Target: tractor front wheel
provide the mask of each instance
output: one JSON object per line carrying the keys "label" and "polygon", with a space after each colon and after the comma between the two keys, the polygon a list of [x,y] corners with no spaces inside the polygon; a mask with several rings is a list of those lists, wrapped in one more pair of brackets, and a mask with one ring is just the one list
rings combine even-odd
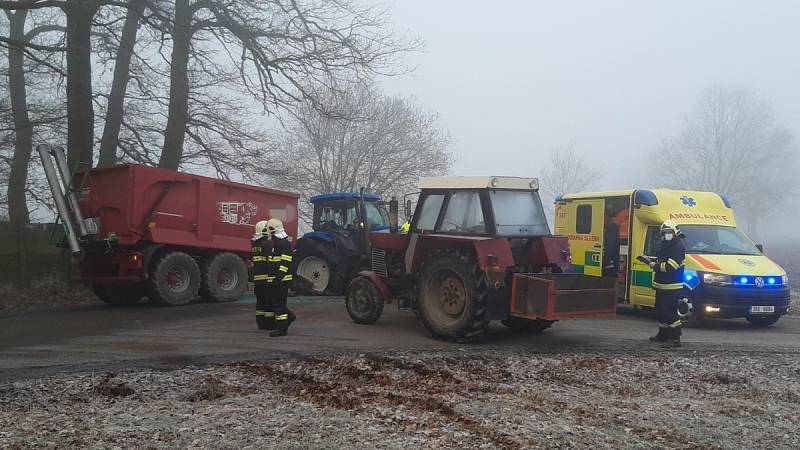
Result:
{"label": "tractor front wheel", "polygon": [[463,252],[445,251],[432,254],[423,269],[419,284],[418,306],[424,325],[434,337],[447,340],[468,341],[481,337],[488,329],[487,310],[486,286],[479,268],[473,258]]}
{"label": "tractor front wheel", "polygon": [[369,325],[373,324],[379,319],[382,314],[384,305],[384,301],[373,282],[368,277],[359,276],[352,281],[348,289],[346,297],[346,305],[348,313],[355,323]]}

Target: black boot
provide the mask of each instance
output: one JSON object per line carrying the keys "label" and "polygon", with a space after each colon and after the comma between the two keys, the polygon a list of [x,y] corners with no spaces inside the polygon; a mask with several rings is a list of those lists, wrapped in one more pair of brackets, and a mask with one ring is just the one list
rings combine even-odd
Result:
{"label": "black boot", "polygon": [[661,348],[677,348],[681,347],[681,336],[682,332],[680,327],[675,327],[673,328],[669,328],[669,332],[668,339],[662,344]]}
{"label": "black boot", "polygon": [[[288,325],[290,325],[295,321],[297,317],[296,316],[292,311],[287,309],[288,317]],[[288,329],[288,326],[287,327]]]}
{"label": "black boot", "polygon": [[264,330],[266,326],[266,322],[265,317],[264,317],[262,312],[258,311],[257,310],[256,316],[256,320],[258,329],[260,330]]}
{"label": "black boot", "polygon": [[289,316],[290,318],[289,312],[275,314],[275,320],[276,330],[269,333],[269,337],[277,337],[286,336],[288,333],[288,328],[290,323]]}
{"label": "black boot", "polygon": [[667,338],[666,328],[660,325],[658,333],[654,336],[652,336],[648,339],[652,342],[664,342],[668,339]]}
{"label": "black boot", "polygon": [[265,313],[265,324],[264,329],[269,330],[274,330],[276,329],[275,318],[275,314],[270,312],[266,312],[268,313]]}

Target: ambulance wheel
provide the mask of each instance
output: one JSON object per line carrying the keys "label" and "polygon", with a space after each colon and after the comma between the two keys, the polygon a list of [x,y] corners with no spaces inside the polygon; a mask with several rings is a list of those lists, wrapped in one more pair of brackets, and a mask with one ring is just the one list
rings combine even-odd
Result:
{"label": "ambulance wheel", "polygon": [[178,306],[187,304],[198,297],[198,293],[201,282],[201,273],[197,262],[189,255],[183,252],[176,251],[163,253],[153,263],[150,269],[149,280],[149,297],[154,303],[172,306]]}
{"label": "ambulance wheel", "polygon": [[348,314],[355,323],[369,325],[373,324],[379,319],[383,312],[384,302],[382,297],[373,282],[368,278],[360,276],[353,280],[348,288],[345,301]]}
{"label": "ambulance wheel", "polygon": [[133,285],[123,285],[96,284],[92,286],[95,293],[100,300],[106,303],[117,306],[130,306],[139,302],[144,295],[139,286]]}
{"label": "ambulance wheel", "polygon": [[539,319],[530,320],[517,317],[510,317],[507,319],[502,321],[502,324],[509,328],[513,333],[519,333],[538,334],[551,327],[554,321],[543,320]]}
{"label": "ambulance wheel", "polygon": [[746,316],[747,321],[751,323],[754,327],[766,327],[770,326],[774,324],[779,320],[780,316],[774,315],[776,316]]}
{"label": "ambulance wheel", "polygon": [[216,302],[230,302],[238,300],[244,293],[247,288],[248,273],[246,264],[238,255],[228,252],[213,255],[203,259],[201,263],[202,278],[200,288],[200,295],[204,298]]}

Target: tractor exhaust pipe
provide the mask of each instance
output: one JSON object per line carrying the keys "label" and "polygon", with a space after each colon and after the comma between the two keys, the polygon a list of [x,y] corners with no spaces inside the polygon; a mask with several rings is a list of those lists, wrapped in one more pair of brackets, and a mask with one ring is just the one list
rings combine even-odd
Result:
{"label": "tractor exhaust pipe", "polygon": [[49,145],[45,144],[39,144],[37,148],[52,195],[60,218],[63,224],[68,245],[73,255],[78,256],[83,252],[73,227],[73,222],[62,191],[62,185],[59,179],[51,157],[51,149]]}

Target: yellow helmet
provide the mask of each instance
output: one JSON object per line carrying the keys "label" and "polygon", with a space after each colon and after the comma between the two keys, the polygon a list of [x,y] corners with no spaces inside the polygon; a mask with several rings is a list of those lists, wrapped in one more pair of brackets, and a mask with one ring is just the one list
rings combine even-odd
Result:
{"label": "yellow helmet", "polygon": [[268,221],[264,220],[257,222],[255,226],[255,232],[253,238],[255,240],[268,235],[268,230],[267,232],[268,225]]}
{"label": "yellow helmet", "polygon": [[671,220],[667,220],[662,223],[662,224],[660,228],[661,233],[663,233],[667,231],[671,231],[676,235],[680,234],[679,228],[677,223],[675,221]]}
{"label": "yellow helmet", "polygon": [[288,236],[285,232],[284,227],[282,221],[276,218],[271,218],[266,223],[267,232],[271,235],[276,237],[280,239],[284,238]]}

